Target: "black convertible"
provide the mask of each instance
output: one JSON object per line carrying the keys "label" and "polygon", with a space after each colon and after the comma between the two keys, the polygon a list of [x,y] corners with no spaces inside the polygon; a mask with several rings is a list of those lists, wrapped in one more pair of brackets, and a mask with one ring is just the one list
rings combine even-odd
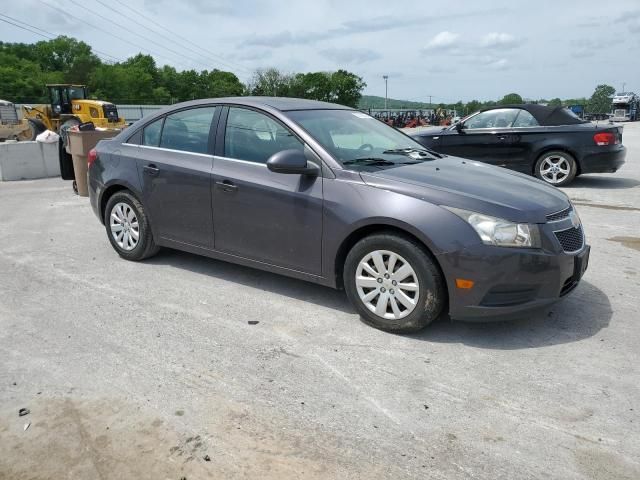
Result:
{"label": "black convertible", "polygon": [[598,125],[582,120],[565,108],[528,104],[488,108],[472,114],[453,126],[443,128],[435,127],[411,135],[423,145],[437,152],[493,164],[535,176],[555,186],[565,186],[578,175],[585,173],[596,173],[615,172],[623,165],[627,149],[622,144],[622,127],[610,124]]}

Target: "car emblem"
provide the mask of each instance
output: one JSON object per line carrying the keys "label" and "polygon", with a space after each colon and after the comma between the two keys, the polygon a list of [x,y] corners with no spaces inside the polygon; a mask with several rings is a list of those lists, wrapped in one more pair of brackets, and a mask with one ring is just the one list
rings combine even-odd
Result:
{"label": "car emblem", "polygon": [[569,214],[569,218],[573,227],[574,228],[578,228],[581,224],[580,218],[579,217],[576,212],[572,210]]}

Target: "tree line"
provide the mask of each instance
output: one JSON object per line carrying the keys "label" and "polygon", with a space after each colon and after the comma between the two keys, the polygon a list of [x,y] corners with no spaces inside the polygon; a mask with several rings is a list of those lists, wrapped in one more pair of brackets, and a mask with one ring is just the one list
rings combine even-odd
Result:
{"label": "tree line", "polygon": [[[166,104],[201,98],[248,95],[288,96],[326,101],[364,109],[384,107],[384,97],[362,96],[366,83],[356,74],[343,70],[331,72],[285,73],[274,68],[257,70],[245,85],[234,73],[216,69],[199,71],[193,70],[178,71],[169,65],[158,66],[151,55],[138,54],[122,62],[110,63],[102,61],[85,42],[66,36],[60,36],[55,39],[28,44],[0,42],[0,98],[18,103],[47,103],[46,83],[74,83],[88,85],[90,97],[122,104]],[[524,103],[522,96],[517,93],[510,93],[497,100],[431,104],[388,99],[388,109],[406,108],[421,109],[438,108],[456,111],[460,114],[467,114],[489,106]],[[614,89],[608,85],[598,85],[590,98],[559,99],[539,99],[532,102],[558,106],[581,105],[590,113],[609,113]]]}
{"label": "tree line", "polygon": [[[426,110],[431,109],[454,110],[460,115],[470,114],[484,108],[504,105],[530,103],[544,104],[551,106],[567,106],[580,105],[584,107],[585,112],[592,113],[607,113],[611,111],[612,98],[615,93],[615,88],[609,85],[601,84],[596,87],[591,97],[572,98],[562,99],[558,98],[546,99],[525,99],[517,93],[509,93],[500,99],[484,101],[474,100],[467,102],[459,101],[455,103],[433,103],[387,99],[387,106],[388,110],[404,109]],[[365,109],[384,109],[385,101],[384,97],[376,96],[362,96],[359,107]]]}
{"label": "tree line", "polygon": [[170,65],[158,66],[151,55],[137,54],[123,62],[111,63],[103,62],[92,50],[88,44],[70,37],[61,36],[51,40],[37,42],[33,44],[0,42],[0,98],[17,103],[47,103],[48,99],[45,83],[74,83],[87,85],[90,97],[122,104],[166,104],[195,99],[229,96],[258,95],[289,96],[333,102],[356,108],[366,84],[359,76],[344,70],[332,72],[318,72],[286,74],[275,69],[257,70],[245,85],[234,73],[217,69],[197,71],[193,70],[178,71]]}

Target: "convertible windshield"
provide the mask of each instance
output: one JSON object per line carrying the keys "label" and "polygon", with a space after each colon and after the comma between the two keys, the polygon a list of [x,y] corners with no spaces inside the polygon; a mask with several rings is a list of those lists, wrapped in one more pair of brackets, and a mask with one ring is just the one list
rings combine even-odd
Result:
{"label": "convertible windshield", "polygon": [[381,167],[399,165],[434,159],[436,157],[421,145],[393,128],[361,112],[350,110],[302,110],[288,112],[288,116],[310,133],[331,154],[344,165],[360,167]]}

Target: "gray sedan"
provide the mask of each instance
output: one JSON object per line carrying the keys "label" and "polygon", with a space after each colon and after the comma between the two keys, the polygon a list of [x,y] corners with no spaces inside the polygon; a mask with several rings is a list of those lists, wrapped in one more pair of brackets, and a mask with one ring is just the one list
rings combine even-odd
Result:
{"label": "gray sedan", "polygon": [[535,179],[499,168],[432,152],[409,137],[362,112],[334,104],[289,98],[243,97],[192,101],[172,106],[140,120],[111,140],[101,141],[89,156],[89,186],[91,203],[116,253],[128,260],[142,260],[167,247],[246,265],[344,290],[366,323],[388,331],[416,331],[445,313],[458,320],[497,320],[526,317],[540,312],[576,287],[587,267],[589,251],[579,217],[564,193]]}

